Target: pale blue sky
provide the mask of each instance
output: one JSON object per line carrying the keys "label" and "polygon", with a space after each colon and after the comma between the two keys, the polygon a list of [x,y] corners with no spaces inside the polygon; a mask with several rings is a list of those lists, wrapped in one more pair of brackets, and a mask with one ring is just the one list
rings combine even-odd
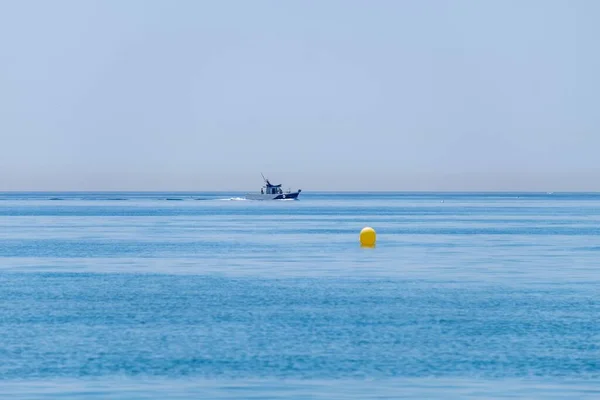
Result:
{"label": "pale blue sky", "polygon": [[257,190],[262,183],[261,172],[287,187],[317,190],[600,190],[600,1],[503,1],[363,0],[278,1],[0,0],[0,190]]}

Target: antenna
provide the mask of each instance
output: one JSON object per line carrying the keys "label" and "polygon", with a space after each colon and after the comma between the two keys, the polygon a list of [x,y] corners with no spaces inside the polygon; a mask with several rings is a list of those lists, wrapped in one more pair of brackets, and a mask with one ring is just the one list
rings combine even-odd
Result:
{"label": "antenna", "polygon": [[268,179],[264,177],[264,176],[261,171],[261,177],[262,175],[263,179],[267,184],[268,185],[270,185],[270,183]]}
{"label": "antenna", "polygon": [[271,186],[271,184],[267,178],[266,179],[262,173],[261,171],[261,176],[262,176],[265,182],[268,186]]}

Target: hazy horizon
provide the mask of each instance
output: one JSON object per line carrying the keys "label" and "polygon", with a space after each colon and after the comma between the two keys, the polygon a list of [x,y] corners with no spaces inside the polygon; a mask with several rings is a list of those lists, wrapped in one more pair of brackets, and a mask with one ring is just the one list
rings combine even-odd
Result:
{"label": "hazy horizon", "polygon": [[453,1],[327,1],[283,2],[269,1],[241,2],[74,0],[0,2],[0,191],[258,191],[262,183],[261,172],[284,187],[306,191],[464,191],[600,192],[599,131],[600,55],[598,48],[600,3],[592,1]]}
{"label": "hazy horizon", "polygon": [[[516,194],[531,195],[579,195],[599,195],[600,191],[548,191],[508,190],[486,190],[482,191],[468,190],[463,191],[447,190],[441,190],[437,191],[429,190],[307,190],[302,190],[302,197],[305,197],[307,193],[318,194],[323,194],[327,193],[336,194],[411,194],[422,194],[441,195],[445,194],[470,195],[486,194],[495,195],[507,194],[508,195]],[[247,190],[145,190],[50,190],[12,190],[0,191],[0,194],[10,195],[27,194],[65,194],[69,195],[80,194],[155,194],[212,194],[245,194],[249,192],[256,192],[261,189],[251,188]]]}

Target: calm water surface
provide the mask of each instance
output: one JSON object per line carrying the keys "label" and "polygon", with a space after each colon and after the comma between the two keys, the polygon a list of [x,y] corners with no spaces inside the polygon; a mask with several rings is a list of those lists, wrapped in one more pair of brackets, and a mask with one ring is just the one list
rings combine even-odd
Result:
{"label": "calm water surface", "polygon": [[[491,194],[429,193],[343,194],[303,192],[299,201],[246,201],[237,193],[0,193],[0,398],[129,399],[196,398],[242,399],[307,398],[325,399],[450,398],[600,398],[600,194]],[[377,248],[368,249],[358,246],[358,231],[368,225],[378,230]]]}

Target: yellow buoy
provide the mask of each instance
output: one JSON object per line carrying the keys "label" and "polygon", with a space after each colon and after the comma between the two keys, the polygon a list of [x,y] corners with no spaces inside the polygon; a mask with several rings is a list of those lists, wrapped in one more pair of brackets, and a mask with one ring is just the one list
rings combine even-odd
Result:
{"label": "yellow buoy", "polygon": [[375,246],[376,238],[376,233],[374,229],[370,227],[366,227],[361,230],[359,237],[362,246],[371,247]]}

